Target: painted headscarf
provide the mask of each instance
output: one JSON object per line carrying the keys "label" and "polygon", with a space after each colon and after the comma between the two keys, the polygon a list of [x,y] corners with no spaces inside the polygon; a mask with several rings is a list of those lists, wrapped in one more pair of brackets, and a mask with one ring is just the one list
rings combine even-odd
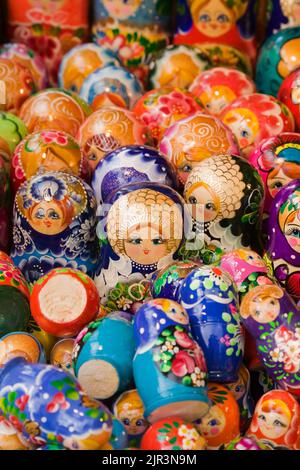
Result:
{"label": "painted headscarf", "polygon": [[273,199],[270,193],[268,185],[268,177],[274,172],[278,173],[281,170],[290,179],[300,178],[300,136],[296,133],[282,133],[280,135],[263,140],[250,157],[249,160],[257,169],[264,183],[265,189],[265,195],[264,212],[268,213]]}
{"label": "painted headscarf", "polygon": [[218,214],[213,221],[204,223],[204,230],[207,243],[216,243],[228,251],[237,248],[258,246],[257,235],[260,212],[264,194],[262,182],[258,172],[247,161],[240,157],[229,155],[220,155],[207,159],[199,164],[199,166],[192,171],[186,183],[184,190],[185,201],[189,202],[189,197],[194,190],[202,186],[215,195],[217,202]]}

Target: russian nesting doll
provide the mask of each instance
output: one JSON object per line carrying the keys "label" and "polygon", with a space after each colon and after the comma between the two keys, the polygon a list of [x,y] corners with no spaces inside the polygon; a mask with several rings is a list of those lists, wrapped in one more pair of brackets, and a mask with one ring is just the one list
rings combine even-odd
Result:
{"label": "russian nesting doll", "polygon": [[300,214],[300,179],[291,182],[281,190],[273,200],[270,210],[270,216],[268,221],[267,230],[266,255],[272,266],[273,271],[276,278],[279,282],[295,300],[297,303],[300,299],[300,286],[299,282],[300,276],[300,247],[299,239],[300,231],[300,224],[299,220]]}
{"label": "russian nesting doll", "polygon": [[232,393],[222,385],[214,383],[209,383],[208,388],[208,395],[211,403],[211,407],[205,416],[195,422],[197,429],[207,442],[207,446],[208,450],[215,450],[222,449],[234,439],[238,437],[240,433],[239,424],[239,410],[238,405]]}
{"label": "russian nesting doll", "polygon": [[244,334],[239,313],[238,294],[232,280],[225,271],[218,267],[203,266],[197,268],[188,275],[180,288],[179,296],[182,307],[187,311],[193,335],[199,345],[204,352],[208,370],[209,381],[220,382],[234,382],[238,380],[238,371],[243,358],[244,346]]}
{"label": "russian nesting doll", "polygon": [[23,139],[16,149],[13,155],[11,173],[11,180],[14,193],[16,193],[22,183],[38,173],[40,174],[49,171],[61,171],[79,176],[86,180],[90,180],[90,171],[88,163],[86,159],[81,152],[80,147],[72,136],[62,131],[43,130],[29,135],[27,138]]}
{"label": "russian nesting doll", "polygon": [[112,194],[112,198],[106,201],[109,205],[108,211],[99,222],[97,229],[97,234],[100,239],[101,251],[99,268],[95,279],[103,304],[112,288],[119,282],[131,285],[142,282],[155,271],[166,266],[173,261],[182,242],[184,229],[184,208],[183,201],[179,194],[169,187],[156,183],[135,183],[128,185]]}
{"label": "russian nesting doll", "polygon": [[144,406],[142,401],[136,389],[132,390],[128,390],[119,396],[114,404],[113,410],[114,414],[123,424],[127,432],[129,440],[129,445],[132,447],[140,447],[140,442],[143,436],[149,425],[147,421],[144,416]]}
{"label": "russian nesting doll", "polygon": [[261,397],[256,406],[251,424],[246,435],[255,439],[259,444],[263,444],[266,450],[300,450],[300,406],[295,398],[289,392],[282,390],[272,390]]}
{"label": "russian nesting doll", "polygon": [[32,335],[28,333],[24,332],[15,332],[7,334],[0,339],[0,368],[4,366],[8,361],[15,357],[22,357],[29,362],[34,363],[42,363],[46,362],[45,352],[43,347],[39,341]]}
{"label": "russian nesting doll", "polygon": [[246,96],[240,97],[224,108],[220,118],[226,126],[228,126],[237,139],[242,155],[247,159],[250,154],[261,141],[263,139],[278,135],[284,132],[293,132],[295,127],[293,116],[287,106],[270,95],[257,93],[254,93]]}
{"label": "russian nesting doll", "polygon": [[260,250],[260,242],[258,238],[259,228],[259,217],[262,207],[264,193],[262,181],[257,171],[254,167],[241,157],[230,155],[221,155],[208,158],[191,171],[184,188],[184,194],[185,200],[189,205],[194,224],[194,237],[208,245],[213,244],[227,251],[237,248],[246,247],[254,247]]}
{"label": "russian nesting doll", "polygon": [[52,269],[58,267],[69,267],[81,270],[93,277],[98,257],[98,244],[96,238],[96,201],[92,190],[84,181],[77,177],[66,173],[58,172],[49,172],[44,174],[34,176],[20,187],[16,195],[14,207],[14,220],[12,258],[14,262],[21,270],[29,282],[34,282]]}
{"label": "russian nesting doll", "polygon": [[92,186],[98,204],[103,204],[110,198],[114,192],[129,184],[143,182],[151,182],[163,184],[171,187],[177,189],[178,186],[177,175],[171,163],[158,151],[150,147],[139,145],[128,145],[117,149],[105,155],[98,163],[93,173],[92,182]]}
{"label": "russian nesting doll", "polygon": [[116,107],[109,106],[101,109],[95,112],[84,122],[79,131],[78,136],[78,141],[84,154],[88,161],[92,170],[95,170],[99,162],[109,153],[115,151],[124,146],[136,144],[142,146],[148,142],[148,134],[147,127],[130,111]]}
{"label": "russian nesting doll", "polygon": [[24,358],[14,358],[0,371],[0,410],[5,419],[8,419],[21,434],[23,439],[34,447],[50,444],[59,444],[70,450],[98,450],[109,440],[112,429],[112,422],[110,413],[101,403],[92,399],[84,393],[75,378],[61,370],[50,365],[28,363]]}
{"label": "russian nesting doll", "polygon": [[126,390],[130,387],[132,380],[132,362],[134,354],[134,344],[132,318],[130,314],[123,312],[113,312],[105,317],[94,321],[85,327],[79,334],[76,339],[73,351],[73,368],[76,376],[80,384],[89,395],[97,399],[107,399]]}
{"label": "russian nesting doll", "polygon": [[0,57],[0,78],[1,82],[0,95],[0,110],[14,114],[18,114],[23,103],[34,93],[35,89],[33,78],[30,70],[17,62],[13,61],[13,60]]}
{"label": "russian nesting doll", "polygon": [[185,184],[188,177],[192,169],[200,164],[201,161],[212,156],[230,154],[239,154],[239,150],[235,138],[232,133],[218,118],[205,114],[197,113],[179,121],[172,125],[165,133],[162,139],[159,147],[161,152],[173,163],[178,173],[179,178],[182,184]]}
{"label": "russian nesting doll", "polygon": [[254,401],[251,395],[250,388],[250,375],[249,371],[243,363],[238,371],[238,378],[236,381],[225,385],[233,394],[238,404],[240,413],[240,429],[243,434],[248,428],[250,420],[253,414],[254,408]]}
{"label": "russian nesting doll", "polygon": [[216,67],[209,70],[204,71],[197,76],[189,88],[189,90],[194,96],[198,98],[200,102],[208,113],[218,117],[222,112],[222,110],[236,99],[256,92],[256,88],[252,79],[244,73],[238,70],[234,70],[223,67]]}
{"label": "russian nesting doll", "polygon": [[72,374],[73,373],[72,362],[72,354],[74,347],[75,340],[71,338],[66,338],[60,340],[55,344],[51,350],[50,357],[50,363],[55,366],[63,369],[63,370]]}
{"label": "russian nesting doll", "polygon": [[191,335],[188,315],[178,303],[168,299],[155,299],[142,305],[135,316],[134,323],[136,347],[136,352],[133,363],[134,380],[145,407],[145,418],[152,423],[172,415],[177,416],[188,421],[193,421],[203,416],[207,413],[209,406],[206,387],[207,369],[203,352]]}
{"label": "russian nesting doll", "polygon": [[65,90],[57,89],[46,89],[36,94],[25,101],[20,109],[19,116],[24,122],[28,129],[29,133],[45,130],[65,131],[75,137],[80,127],[86,119],[91,114],[91,110],[87,104],[76,95]]}
{"label": "russian nesting doll", "polygon": [[40,54],[43,58],[48,71],[49,80],[52,85],[55,85],[57,81],[57,73],[61,59],[65,53],[73,47],[78,45],[86,40],[88,32],[88,2],[85,0],[10,0],[7,2],[8,12],[8,34],[13,42],[20,42],[25,44]]}

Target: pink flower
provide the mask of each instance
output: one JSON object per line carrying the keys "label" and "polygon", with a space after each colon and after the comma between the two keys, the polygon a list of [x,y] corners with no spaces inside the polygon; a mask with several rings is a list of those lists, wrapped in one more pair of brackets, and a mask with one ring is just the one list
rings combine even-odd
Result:
{"label": "pink flower", "polygon": [[195,363],[193,358],[185,351],[179,351],[181,352],[177,353],[172,363],[172,370],[173,374],[179,377],[184,377],[185,375],[193,373],[195,368]]}
{"label": "pink flower", "polygon": [[41,135],[43,139],[46,144],[55,143],[60,144],[58,145],[64,146],[68,144],[68,140],[67,136],[63,133],[58,131],[43,131],[41,134]]}
{"label": "pink flower", "polygon": [[167,115],[179,114],[189,115],[199,110],[199,107],[193,98],[186,95],[178,91],[173,91],[168,95],[160,96],[158,100],[159,105],[159,110],[163,113]]}
{"label": "pink flower", "polygon": [[193,339],[190,338],[186,332],[180,331],[175,331],[174,335],[176,340],[177,344],[182,347],[185,348],[193,349],[194,345],[194,343]]}
{"label": "pink flower", "polygon": [[230,336],[226,334],[226,335],[223,336],[225,337],[220,338],[220,341],[221,343],[226,345],[227,347],[230,346]]}

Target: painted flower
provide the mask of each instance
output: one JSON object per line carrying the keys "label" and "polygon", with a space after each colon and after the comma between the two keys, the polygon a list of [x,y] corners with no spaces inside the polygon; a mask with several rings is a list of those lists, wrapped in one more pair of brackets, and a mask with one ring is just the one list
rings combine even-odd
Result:
{"label": "painted flower", "polygon": [[181,425],[178,430],[178,436],[185,437],[189,436],[190,432],[191,431],[189,427],[185,425]]}
{"label": "painted flower", "polygon": [[41,135],[43,139],[46,144],[57,143],[58,145],[65,146],[68,144],[68,140],[67,136],[63,133],[58,131],[43,131],[42,130]]}
{"label": "painted flower", "polygon": [[27,395],[25,394],[18,398],[15,403],[17,407],[18,407],[20,411],[24,411],[24,410],[29,399],[29,395]]}
{"label": "painted flower", "polygon": [[132,300],[128,299],[127,298],[123,296],[116,302],[117,306],[120,310],[126,310],[130,309],[132,302]]}
{"label": "painted flower", "polygon": [[192,338],[190,338],[188,334],[184,331],[178,331],[178,330],[174,332],[174,336],[178,345],[184,348],[191,348],[191,350],[194,346],[194,342]]}
{"label": "painted flower", "polygon": [[144,53],[144,47],[138,43],[136,42],[135,42],[131,44],[127,44],[123,46],[119,49],[118,54],[121,60],[126,62],[126,61],[143,57]]}
{"label": "painted flower", "polygon": [[182,446],[184,450],[192,450],[194,448],[194,444],[195,444],[194,440],[188,438],[184,438],[182,442]]}
{"label": "painted flower", "polygon": [[86,327],[82,329],[76,338],[75,342],[76,346],[84,337],[88,332],[89,331],[88,327]]}
{"label": "painted flower", "polygon": [[283,358],[284,358],[282,349],[276,348],[274,350],[270,351],[270,355],[273,361],[276,362],[283,362]]}
{"label": "painted flower", "polygon": [[228,347],[230,346],[230,336],[227,334],[226,334],[222,337],[221,337],[219,341],[223,344]]}
{"label": "painted flower", "polygon": [[175,115],[190,115],[200,109],[196,104],[194,98],[188,96],[178,91],[174,91],[167,95],[160,96],[158,100],[159,108],[160,112],[168,116]]}
{"label": "painted flower", "polygon": [[172,371],[175,375],[179,377],[183,377],[188,374],[190,374],[194,371],[195,367],[195,363],[193,358],[185,351],[180,351],[180,352],[176,354],[172,363]]}

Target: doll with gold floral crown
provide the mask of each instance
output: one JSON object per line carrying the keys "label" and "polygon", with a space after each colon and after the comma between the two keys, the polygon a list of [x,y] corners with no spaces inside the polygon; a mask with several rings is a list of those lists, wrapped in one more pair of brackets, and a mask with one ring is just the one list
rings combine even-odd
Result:
{"label": "doll with gold floral crown", "polygon": [[111,200],[107,201],[111,205],[107,215],[104,214],[98,225],[98,235],[101,247],[100,264],[96,278],[96,283],[102,300],[106,300],[110,291],[119,282],[131,285],[145,280],[155,271],[168,265],[174,258],[183,240],[183,201],[179,194],[169,187],[156,183],[135,183],[124,187],[113,194]]}

